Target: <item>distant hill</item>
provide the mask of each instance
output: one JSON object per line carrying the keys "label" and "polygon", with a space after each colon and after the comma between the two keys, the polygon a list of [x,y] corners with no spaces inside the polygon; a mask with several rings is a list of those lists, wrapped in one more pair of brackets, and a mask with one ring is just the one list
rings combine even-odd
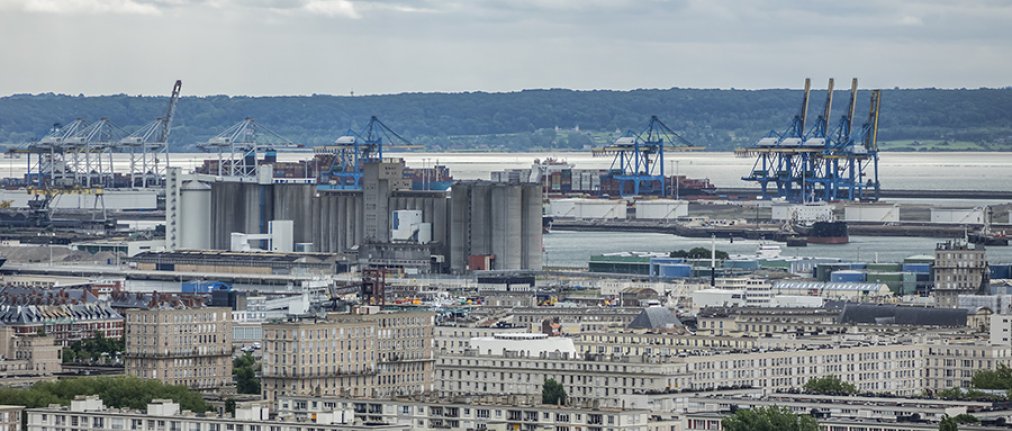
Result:
{"label": "distant hill", "polygon": [[[402,135],[433,150],[482,150],[581,149],[611,140],[616,131],[644,128],[650,115],[656,115],[694,144],[720,151],[751,143],[772,129],[786,129],[800,103],[801,90],[728,90],[682,89],[615,91],[580,91],[553,89],[500,93],[417,93],[351,97],[320,95],[296,97],[182,97],[170,142],[174,151],[185,151],[248,116],[278,133],[305,145],[328,144],[349,128],[361,128],[374,113]],[[883,91],[880,139],[885,150],[1012,150],[1012,88],[1000,89],[896,89]],[[18,145],[40,138],[54,123],[70,121],[78,117],[90,120],[106,117],[123,129],[131,130],[163,114],[166,98],[119,95],[90,97],[42,94],[0,97],[0,145]],[[821,111],[825,92],[815,91],[811,106],[811,119]],[[835,93],[834,124],[845,108],[846,93]],[[861,91],[857,125],[866,117],[868,93]]]}

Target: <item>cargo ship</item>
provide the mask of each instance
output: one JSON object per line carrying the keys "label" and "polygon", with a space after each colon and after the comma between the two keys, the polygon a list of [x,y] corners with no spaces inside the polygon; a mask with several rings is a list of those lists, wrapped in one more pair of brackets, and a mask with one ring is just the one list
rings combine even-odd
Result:
{"label": "cargo ship", "polygon": [[844,221],[818,221],[808,226],[796,226],[798,231],[805,236],[808,244],[845,244],[849,243],[848,224]]}

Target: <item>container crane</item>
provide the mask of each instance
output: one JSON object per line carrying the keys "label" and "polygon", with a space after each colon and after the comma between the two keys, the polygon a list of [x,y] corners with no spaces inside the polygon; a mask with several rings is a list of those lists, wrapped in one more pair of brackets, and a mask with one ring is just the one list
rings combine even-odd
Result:
{"label": "container crane", "polygon": [[208,151],[214,151],[218,153],[217,175],[223,177],[234,177],[252,179],[256,177],[260,165],[274,163],[276,159],[278,149],[300,148],[302,145],[296,144],[256,122],[248,117],[203,143],[197,146]]}
{"label": "container crane", "polygon": [[[852,80],[848,109],[835,129],[831,128],[833,91],[834,81],[830,79],[823,111],[810,129],[806,130],[807,120],[807,110],[810,98],[810,80],[806,79],[801,111],[794,118],[790,127],[782,133],[771,132],[751,147],[735,149],[736,155],[744,157],[756,157],[751,173],[741,179],[759,184],[763,200],[778,197],[793,202],[806,202],[810,200],[830,201],[840,199],[878,200],[878,187],[877,124],[880,90],[873,91],[868,123],[862,127],[861,140],[856,140],[852,137],[853,121],[856,110],[858,88],[856,79]],[[874,167],[873,179],[865,179],[865,171],[870,164]],[[776,194],[767,188],[771,182],[776,186]],[[865,192],[867,188],[874,188],[874,193]]]}
{"label": "container crane", "polygon": [[383,160],[384,151],[389,149],[408,150],[424,149],[424,146],[413,144],[393,130],[374,115],[370,119],[365,128],[360,133],[349,129],[346,134],[338,137],[333,145],[319,146],[314,149],[317,154],[325,154],[331,157],[329,169],[321,175],[321,181],[317,188],[331,190],[362,190],[363,165],[370,160]]}
{"label": "container crane", "polygon": [[130,157],[130,183],[132,187],[139,187],[146,188],[150,185],[157,186],[161,185],[169,164],[168,140],[182,85],[181,80],[176,80],[171,93],[165,115],[139,128],[119,142],[120,147],[129,151]]}
{"label": "container crane", "polygon": [[617,184],[617,189],[622,196],[635,195],[665,195],[665,152],[674,152],[701,150],[702,147],[695,146],[666,125],[656,116],[652,116],[646,128],[638,134],[630,131],[612,143],[592,150],[593,156],[613,156],[612,162],[608,175]]}

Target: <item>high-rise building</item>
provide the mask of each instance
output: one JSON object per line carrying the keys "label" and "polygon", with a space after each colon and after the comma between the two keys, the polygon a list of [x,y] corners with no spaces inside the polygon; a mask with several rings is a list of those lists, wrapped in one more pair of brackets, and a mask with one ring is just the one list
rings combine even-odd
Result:
{"label": "high-rise building", "polygon": [[196,389],[217,389],[232,383],[232,331],[231,309],[223,307],[205,307],[194,301],[184,301],[175,298],[164,301],[156,299],[148,309],[131,309],[126,311],[125,364],[126,374],[144,378],[157,379],[168,384],[183,385]]}
{"label": "high-rise building", "polygon": [[936,299],[937,305],[945,307],[954,307],[958,305],[958,295],[978,292],[987,283],[988,266],[983,245],[976,245],[972,247],[964,241],[949,241],[937,245],[935,252],[934,273],[934,287],[932,294]]}
{"label": "high-rise building", "polygon": [[285,322],[263,324],[263,337],[262,392],[264,400],[275,401],[283,395],[326,395],[383,397],[421,393],[431,390],[434,363],[433,348],[433,314],[428,312],[379,312],[377,307],[361,307],[351,314],[330,313],[323,318],[303,318]]}

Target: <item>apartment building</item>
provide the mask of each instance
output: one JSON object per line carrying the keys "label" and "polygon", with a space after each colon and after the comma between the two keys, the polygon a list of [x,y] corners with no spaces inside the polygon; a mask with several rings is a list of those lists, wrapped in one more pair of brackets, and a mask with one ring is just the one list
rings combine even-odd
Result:
{"label": "apartment building", "polygon": [[977,293],[985,286],[987,279],[988,266],[983,245],[970,245],[961,241],[951,241],[937,244],[933,269],[934,281],[934,287],[931,294],[935,297],[937,305],[944,307],[957,307],[959,295]]}
{"label": "apartment building", "polygon": [[159,298],[146,309],[130,309],[126,311],[125,364],[126,374],[144,378],[156,379],[168,384],[182,385],[201,390],[217,389],[232,384],[232,332],[231,309],[223,307],[204,307],[200,303],[184,298]]}
{"label": "apartment building", "polygon": [[79,396],[68,406],[55,405],[45,408],[26,409],[28,431],[95,431],[118,430],[157,431],[381,431],[409,431],[411,427],[394,425],[370,426],[351,424],[352,414],[344,412],[319,413],[310,418],[297,419],[290,416],[272,415],[267,408],[256,406],[237,406],[234,416],[221,416],[200,414],[180,409],[179,404],[169,400],[152,400],[143,411],[137,410],[108,408],[97,396]]}
{"label": "apartment building", "polygon": [[444,399],[408,400],[323,398],[307,397],[282,397],[279,403],[279,412],[297,417],[310,417],[314,414],[336,411],[352,411],[357,423],[364,423],[407,426],[414,430],[469,430],[496,429],[530,431],[547,429],[562,431],[584,430],[589,431],[645,431],[658,425],[650,422],[650,412],[644,409],[598,408],[585,408],[566,406],[543,405],[539,403],[540,399],[528,399],[520,397],[504,397],[456,402]]}
{"label": "apartment building", "polygon": [[909,395],[920,394],[925,387],[926,359],[924,345],[910,342],[851,342],[826,338],[818,340],[772,340],[717,338],[660,334],[588,334],[578,339],[578,353],[574,355],[554,355],[548,351],[535,356],[523,354],[522,341],[512,348],[493,351],[468,350],[463,354],[441,355],[436,366],[437,390],[441,396],[539,394],[543,382],[550,378],[562,383],[573,402],[618,406],[635,395],[656,395],[689,390],[710,390],[735,387],[758,388],[768,393],[802,387],[809,379],[834,374],[865,391]]}
{"label": "apartment building", "polygon": [[924,375],[926,388],[934,390],[941,390],[955,388],[971,388],[972,378],[975,372],[987,369],[991,370],[996,369],[999,365],[1012,366],[1012,346],[990,344],[974,338],[968,337],[961,340],[947,340],[943,339],[935,340],[925,343],[923,347],[925,354],[925,368]]}
{"label": "apartment building", "polygon": [[0,431],[20,431],[21,429],[22,416],[24,408],[23,406],[0,405]]}
{"label": "apartment building", "polygon": [[421,393],[432,389],[433,355],[433,314],[429,312],[380,312],[377,307],[362,307],[349,314],[331,313],[321,317],[295,319],[289,322],[269,323],[263,325],[262,395],[265,400],[276,401],[280,396],[289,395],[367,396],[378,397]]}
{"label": "apartment building", "polygon": [[60,356],[60,347],[56,345],[56,338],[50,335],[29,334],[17,335],[14,328],[0,325],[0,377],[25,377],[50,376],[63,371]]}
{"label": "apartment building", "polygon": [[599,323],[617,323],[625,326],[632,322],[642,311],[642,307],[595,307],[531,307],[517,308],[513,309],[514,323],[530,327],[540,327],[543,321],[557,319],[560,324],[572,324],[592,322]]}
{"label": "apartment building", "polygon": [[68,347],[76,341],[94,337],[97,332],[107,338],[119,338],[123,336],[124,320],[122,315],[105,303],[88,303],[84,304],[36,305],[0,305],[0,326],[12,327],[18,335],[43,333],[53,336],[60,347]]}

